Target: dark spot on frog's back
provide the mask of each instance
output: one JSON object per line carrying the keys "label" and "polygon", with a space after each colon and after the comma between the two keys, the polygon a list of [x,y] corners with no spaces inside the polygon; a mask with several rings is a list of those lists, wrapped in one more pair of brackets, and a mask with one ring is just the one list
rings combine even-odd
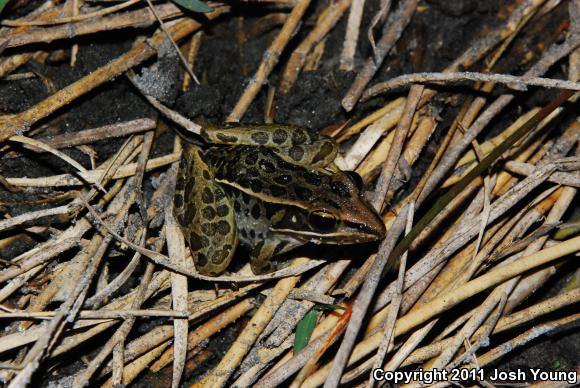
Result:
{"label": "dark spot on frog's back", "polygon": [[207,264],[207,259],[206,255],[202,253],[198,253],[198,254],[195,260],[196,264],[201,267],[205,267]]}
{"label": "dark spot on frog's back", "polygon": [[302,187],[296,187],[295,190],[295,192],[297,196],[300,200],[306,201],[310,199],[311,199],[312,195],[313,195],[312,191],[306,188]]}
{"label": "dark spot on frog's back", "polygon": [[210,175],[209,171],[204,169],[202,173],[202,174],[204,178],[204,179],[209,180],[211,179],[211,175]]}
{"label": "dark spot on frog's back", "polygon": [[221,205],[217,207],[216,211],[218,216],[220,217],[224,217],[229,213],[229,209],[227,205]]}
{"label": "dark spot on frog's back", "polygon": [[285,175],[287,174],[283,175],[282,175],[274,177],[273,180],[278,184],[283,185],[287,185],[292,182],[292,177],[289,175]]}
{"label": "dark spot on frog's back", "polygon": [[189,203],[186,207],[185,218],[183,223],[189,223],[193,222],[193,220],[196,214],[197,209],[196,208],[192,203]]}
{"label": "dark spot on frog's back", "polygon": [[190,176],[187,181],[185,185],[185,189],[184,190],[186,194],[192,193],[194,190],[195,182],[195,178],[192,176]]}
{"label": "dark spot on frog's back", "polygon": [[205,206],[202,211],[202,215],[204,218],[205,219],[210,221],[216,216],[216,212],[214,208],[210,206]]}
{"label": "dark spot on frog's back", "polygon": [[255,177],[259,176],[259,172],[257,168],[251,167],[253,168],[248,168],[247,171],[248,175]]}
{"label": "dark spot on frog's back", "polygon": [[268,173],[272,173],[276,170],[274,164],[264,159],[260,159],[259,164],[260,168],[264,171]]}
{"label": "dark spot on frog's back", "polygon": [[277,129],[273,134],[273,142],[277,144],[281,144],[285,142],[286,141],[288,136],[285,130],[281,129]]}
{"label": "dark spot on frog's back", "polygon": [[180,191],[184,189],[185,185],[185,177],[181,174],[180,174],[177,180],[175,188],[178,191]]}
{"label": "dark spot on frog's back", "polygon": [[253,218],[257,220],[260,218],[261,212],[260,207],[258,204],[254,204],[251,210],[251,214]]}
{"label": "dark spot on frog's back", "polygon": [[255,132],[251,134],[251,139],[255,142],[260,145],[263,145],[267,143],[269,139],[268,133],[264,132]]}
{"label": "dark spot on frog's back", "polygon": [[289,155],[292,159],[296,161],[300,161],[303,157],[304,155],[304,151],[302,147],[296,146],[292,146],[289,151]]}
{"label": "dark spot on frog's back", "polygon": [[197,234],[193,232],[189,234],[189,239],[188,243],[189,243],[190,249],[193,253],[199,250],[205,246],[203,243],[204,241],[202,237]]}
{"label": "dark spot on frog's back", "polygon": [[224,142],[229,143],[234,143],[238,141],[238,138],[234,136],[228,135],[226,135],[222,133],[217,133],[216,136],[217,139]]}
{"label": "dark spot on frog's back", "polygon": [[216,224],[215,229],[220,235],[224,236],[231,232],[231,228],[228,222],[221,220],[223,221],[220,221]]}
{"label": "dark spot on frog's back", "polygon": [[305,131],[300,129],[299,130],[295,130],[292,134],[292,143],[296,145],[300,145],[305,143],[308,139]]}
{"label": "dark spot on frog's back", "polygon": [[314,186],[318,186],[320,185],[322,180],[320,173],[308,171],[303,174],[303,176],[307,183],[308,183]]}
{"label": "dark spot on frog's back", "polygon": [[214,200],[214,196],[211,190],[207,187],[203,189],[202,196],[202,201],[207,204],[211,204]]}
{"label": "dark spot on frog's back", "polygon": [[222,200],[225,196],[225,192],[224,191],[221,187],[217,187],[214,193],[215,197],[215,201],[218,202]]}
{"label": "dark spot on frog's back", "polygon": [[246,156],[245,161],[246,165],[250,166],[254,166],[258,159],[258,154],[255,152],[251,152],[250,150],[250,153]]}
{"label": "dark spot on frog's back", "polygon": [[174,204],[176,208],[182,208],[183,206],[183,195],[181,194],[176,194],[174,198]]}
{"label": "dark spot on frog's back", "polygon": [[237,180],[238,184],[244,188],[248,188],[250,185],[251,181],[250,177],[246,174],[242,174],[244,175],[239,175]]}
{"label": "dark spot on frog's back", "polygon": [[286,190],[285,188],[280,186],[272,185],[271,188],[271,192],[274,196],[279,197],[281,197],[285,195],[286,194]]}
{"label": "dark spot on frog's back", "polygon": [[206,223],[202,223],[201,226],[201,230],[205,235],[210,236],[210,237],[215,235],[216,231],[216,225],[213,223],[208,222]]}
{"label": "dark spot on frog's back", "polygon": [[262,182],[261,181],[257,179],[253,179],[250,184],[250,187],[253,192],[258,193],[262,192],[263,186]]}

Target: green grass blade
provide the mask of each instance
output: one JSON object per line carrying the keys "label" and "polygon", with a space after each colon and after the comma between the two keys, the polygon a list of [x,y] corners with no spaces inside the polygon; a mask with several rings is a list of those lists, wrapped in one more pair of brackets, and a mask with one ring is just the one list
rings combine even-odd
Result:
{"label": "green grass blade", "polygon": [[[205,13],[212,12],[213,8],[210,7],[206,4],[201,1],[197,0],[173,0],[175,3],[189,10],[194,12]],[[0,0],[1,1],[7,1],[5,0]]]}
{"label": "green grass blade", "polygon": [[7,4],[9,0],[0,0],[0,12],[2,12],[2,11]]}
{"label": "green grass blade", "polygon": [[313,332],[317,319],[317,311],[313,308],[300,320],[297,326],[296,331],[294,342],[294,354],[296,354],[302,350],[308,343]]}

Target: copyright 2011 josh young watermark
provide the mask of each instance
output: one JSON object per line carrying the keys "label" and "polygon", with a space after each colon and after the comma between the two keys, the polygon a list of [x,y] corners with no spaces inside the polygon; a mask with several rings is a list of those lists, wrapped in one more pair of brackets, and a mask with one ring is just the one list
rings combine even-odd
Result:
{"label": "copyright 2011 josh young watermark", "polygon": [[498,369],[493,369],[485,371],[483,369],[467,368],[440,369],[424,370],[421,368],[411,371],[387,371],[379,368],[372,371],[373,380],[388,382],[394,384],[407,384],[413,382],[421,382],[425,384],[430,384],[438,382],[451,382],[480,381],[485,380],[495,383],[521,383],[535,381],[564,382],[570,384],[578,384],[578,373],[575,371],[551,371],[538,368],[523,369],[519,369],[508,371],[502,371]]}

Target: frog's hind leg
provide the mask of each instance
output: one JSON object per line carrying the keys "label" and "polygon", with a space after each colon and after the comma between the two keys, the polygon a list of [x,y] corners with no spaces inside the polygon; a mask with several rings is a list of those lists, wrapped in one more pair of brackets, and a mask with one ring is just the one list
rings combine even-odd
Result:
{"label": "frog's hind leg", "polygon": [[181,226],[191,251],[196,268],[202,275],[216,276],[226,270],[236,249],[238,238],[232,202],[223,189],[214,179],[213,173],[204,161],[201,151],[197,146],[186,144],[184,150],[176,186],[174,202],[175,216]]}
{"label": "frog's hind leg", "polygon": [[318,132],[299,126],[276,124],[267,124],[265,125],[246,125],[227,127],[216,127],[210,126],[202,128],[201,135],[206,141],[216,144],[233,144],[259,146],[271,148],[283,159],[290,163],[314,167],[325,167],[335,159],[338,147],[332,139],[322,136]]}

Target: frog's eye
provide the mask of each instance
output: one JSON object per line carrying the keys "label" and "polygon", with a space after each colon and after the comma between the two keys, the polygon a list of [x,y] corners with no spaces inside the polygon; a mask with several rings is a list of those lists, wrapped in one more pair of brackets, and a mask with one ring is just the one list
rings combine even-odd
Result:
{"label": "frog's eye", "polygon": [[337,218],[332,214],[326,211],[322,210],[317,210],[309,213],[309,221],[310,225],[319,230],[324,232],[331,231],[335,229],[337,225]]}
{"label": "frog's eye", "polygon": [[350,178],[353,182],[359,191],[362,191],[363,189],[364,183],[361,176],[357,173],[353,171],[344,171]]}

